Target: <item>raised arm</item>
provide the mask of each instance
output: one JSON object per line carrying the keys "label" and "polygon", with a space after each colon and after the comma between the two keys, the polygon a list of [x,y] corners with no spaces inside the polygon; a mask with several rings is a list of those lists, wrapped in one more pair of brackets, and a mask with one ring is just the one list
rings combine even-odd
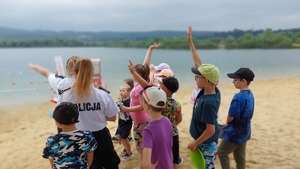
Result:
{"label": "raised arm", "polygon": [[47,78],[49,78],[47,77],[51,74],[53,74],[45,68],[37,64],[33,64],[29,63],[28,66],[29,67],[33,70],[39,73],[43,76]]}
{"label": "raised arm", "polygon": [[202,65],[202,62],[199,55],[198,55],[192,39],[192,28],[193,27],[189,26],[187,34],[189,46],[190,46],[190,50],[192,54],[192,56],[194,63],[195,67],[198,67]]}
{"label": "raised arm", "polygon": [[130,72],[133,76],[133,77],[137,82],[138,83],[144,88],[147,86],[149,86],[149,83],[144,79],[135,71],[134,66],[131,61],[130,59],[129,62],[128,68]]}
{"label": "raised arm", "polygon": [[150,65],[151,61],[152,50],[158,47],[159,47],[160,44],[159,43],[155,43],[149,47],[144,60],[143,65],[146,65],[144,64]]}

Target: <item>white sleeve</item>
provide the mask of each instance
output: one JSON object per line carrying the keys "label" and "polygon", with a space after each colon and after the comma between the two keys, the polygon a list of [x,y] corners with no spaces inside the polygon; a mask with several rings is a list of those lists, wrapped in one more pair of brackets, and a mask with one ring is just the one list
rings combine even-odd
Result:
{"label": "white sleeve", "polygon": [[117,114],[118,114],[119,110],[120,111],[112,96],[111,95],[107,93],[106,96],[107,94],[105,101],[106,99],[105,108],[105,113],[106,117],[111,117]]}
{"label": "white sleeve", "polygon": [[48,81],[52,89],[53,88],[57,94],[58,91],[58,87],[59,83],[64,79],[62,77],[58,77],[54,74],[50,74],[48,77]]}

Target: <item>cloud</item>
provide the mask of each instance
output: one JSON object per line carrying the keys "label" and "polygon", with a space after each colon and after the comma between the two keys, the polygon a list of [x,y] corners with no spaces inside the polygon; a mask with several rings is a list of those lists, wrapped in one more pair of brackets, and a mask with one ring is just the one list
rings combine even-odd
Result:
{"label": "cloud", "polygon": [[192,25],[195,30],[218,30],[216,31],[239,29],[263,29],[270,28],[275,29],[300,28],[299,20],[300,12],[298,8],[300,5],[300,1],[296,0],[288,0],[284,1],[280,0],[267,1],[255,0],[212,0],[214,1],[206,0],[147,0],[143,1],[137,0],[112,0],[108,1],[90,0],[51,0],[47,1],[33,0],[13,0],[7,1],[1,0],[0,13],[0,26],[5,27],[33,30],[37,29],[62,31],[63,30],[90,31],[141,31],[164,30],[186,30],[187,26]]}

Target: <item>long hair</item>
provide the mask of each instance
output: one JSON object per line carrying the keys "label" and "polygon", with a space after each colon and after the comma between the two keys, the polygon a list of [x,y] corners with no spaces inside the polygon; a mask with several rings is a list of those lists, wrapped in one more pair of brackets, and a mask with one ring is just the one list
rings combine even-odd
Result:
{"label": "long hair", "polygon": [[94,71],[93,66],[93,65],[90,59],[86,58],[82,58],[75,64],[74,68],[76,75],[75,82],[72,87],[70,91],[75,92],[77,101],[83,99],[87,99],[91,94],[90,90],[93,78]]}
{"label": "long hair", "polygon": [[74,70],[74,67],[76,63],[80,58],[81,57],[76,56],[72,56],[67,60],[66,65],[66,69],[69,77],[70,76],[75,72]]}
{"label": "long hair", "polygon": [[134,67],[135,71],[145,80],[148,82],[150,81],[149,77],[150,73],[150,69],[149,65],[145,64],[146,65],[140,64],[136,64]]}

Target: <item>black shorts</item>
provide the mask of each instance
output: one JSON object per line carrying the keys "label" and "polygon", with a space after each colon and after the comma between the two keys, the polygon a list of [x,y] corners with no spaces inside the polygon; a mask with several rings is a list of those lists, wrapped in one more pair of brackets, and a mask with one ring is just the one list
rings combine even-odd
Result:
{"label": "black shorts", "polygon": [[177,164],[179,163],[178,158],[179,160],[179,136],[177,135],[178,136],[173,136],[173,144],[172,148],[173,158],[173,163]]}
{"label": "black shorts", "polygon": [[120,162],[120,159],[114,148],[111,138],[111,136],[108,128],[105,127],[105,128],[99,131],[93,132],[92,133],[96,140],[98,144],[98,145],[94,152],[94,158],[91,167],[91,169],[100,169],[104,168],[111,169],[118,169],[118,166]]}
{"label": "black shorts", "polygon": [[132,128],[132,121],[128,120],[130,121],[127,121],[119,125],[117,129],[116,134],[120,134],[121,138],[123,139],[127,139],[129,135]]}

